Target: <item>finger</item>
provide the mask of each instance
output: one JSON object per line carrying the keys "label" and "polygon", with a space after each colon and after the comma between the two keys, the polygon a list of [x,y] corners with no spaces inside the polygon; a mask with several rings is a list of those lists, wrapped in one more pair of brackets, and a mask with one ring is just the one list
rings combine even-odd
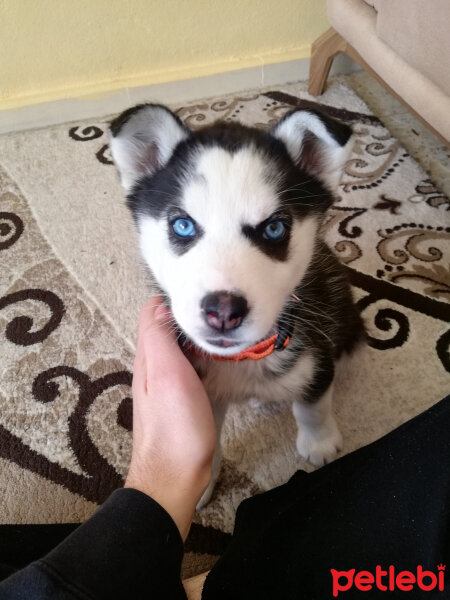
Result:
{"label": "finger", "polygon": [[141,350],[146,362],[146,380],[156,375],[160,376],[165,372],[172,370],[180,361],[185,363],[186,359],[178,346],[176,336],[173,316],[169,310],[164,304],[162,296],[155,296],[147,302],[141,310],[138,334],[137,354]]}
{"label": "finger", "polygon": [[146,325],[154,320],[155,313],[159,307],[163,306],[163,299],[161,295],[155,295],[141,308],[139,322],[139,328]]}
{"label": "finger", "polygon": [[137,345],[141,344],[143,347],[145,338],[148,337],[150,330],[158,328],[165,315],[167,315],[167,321],[170,317],[170,313],[163,303],[163,298],[160,296],[154,296],[143,306],[140,312],[139,326],[138,329],[138,340]]}
{"label": "finger", "polygon": [[141,390],[146,391],[147,372],[146,365],[146,356],[144,344],[145,329],[150,326],[162,305],[163,300],[161,296],[154,296],[143,306],[140,312],[136,350],[133,369],[133,387]]}
{"label": "finger", "polygon": [[167,370],[172,370],[176,364],[187,362],[187,360],[177,344],[176,325],[173,316],[169,310],[162,302],[162,298],[160,296],[156,301],[147,303],[141,311],[141,321],[139,333],[140,341],[143,346],[146,359],[147,374],[152,373],[158,374]]}
{"label": "finger", "polygon": [[142,342],[139,337],[136,352],[134,360],[133,370],[132,389],[146,391],[147,372],[146,367],[146,360],[144,347]]}

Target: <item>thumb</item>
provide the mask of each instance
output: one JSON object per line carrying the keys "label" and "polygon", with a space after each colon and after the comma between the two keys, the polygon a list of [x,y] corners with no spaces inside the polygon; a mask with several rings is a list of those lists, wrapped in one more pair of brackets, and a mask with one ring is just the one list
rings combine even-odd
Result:
{"label": "thumb", "polygon": [[157,368],[166,365],[167,369],[176,362],[187,360],[177,344],[176,324],[172,314],[164,303],[162,296],[155,296],[141,308],[138,336],[138,345],[145,356],[147,371],[152,367]]}
{"label": "thumb", "polygon": [[154,315],[155,320],[159,322],[170,319],[172,315],[171,314],[169,310],[165,304],[161,303],[162,304],[159,304],[155,310]]}

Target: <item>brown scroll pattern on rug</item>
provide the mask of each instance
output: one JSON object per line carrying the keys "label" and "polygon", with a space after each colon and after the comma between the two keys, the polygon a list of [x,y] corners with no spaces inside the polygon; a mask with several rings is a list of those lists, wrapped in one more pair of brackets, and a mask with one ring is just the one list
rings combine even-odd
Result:
{"label": "brown scroll pattern on rug", "polygon": [[[375,316],[374,321],[375,326],[381,331],[388,332],[393,329],[393,323],[397,324],[397,330],[391,338],[387,339],[378,339],[368,335],[369,346],[381,350],[391,349],[402,346],[407,340],[409,336],[410,328],[409,321],[406,315],[397,310],[389,308],[383,309],[379,309]],[[358,308],[362,311],[372,304],[380,300],[370,294],[358,302]]]}
{"label": "brown scroll pattern on rug", "polygon": [[424,179],[420,184],[415,187],[416,194],[422,195],[426,203],[433,208],[439,208],[440,206],[447,205],[445,210],[450,211],[450,199],[443,194],[439,190],[430,179]]}
{"label": "brown scroll pattern on rug", "polygon": [[69,131],[69,135],[73,140],[78,141],[89,141],[97,139],[103,136],[104,133],[103,130],[98,127],[94,126],[89,126],[84,128],[80,130],[80,126],[74,126]]}
{"label": "brown scroll pattern on rug", "polygon": [[114,164],[112,159],[110,150],[109,145],[105,145],[96,153],[95,157],[96,155],[97,160],[103,164],[108,165],[112,165]]}
{"label": "brown scroll pattern on rug", "polygon": [[354,261],[362,256],[362,251],[360,247],[354,242],[349,240],[340,240],[335,244],[334,248],[339,258],[344,264],[348,264]]}
{"label": "brown scroll pattern on rug", "polygon": [[381,201],[375,204],[374,204],[373,208],[377,210],[384,210],[388,211],[392,215],[396,216],[399,214],[398,211],[402,205],[401,201],[395,199],[389,198],[383,193],[380,197]]}
{"label": "brown scroll pattern on rug", "polygon": [[272,101],[266,103],[262,110],[266,114],[267,122],[256,122],[255,127],[266,131],[270,129],[278,123],[292,108],[291,106],[285,103],[280,103],[277,101]]}
{"label": "brown scroll pattern on rug", "polygon": [[12,246],[21,236],[24,230],[24,225],[22,219],[16,214],[9,212],[0,212],[0,250],[6,249]]}
{"label": "brown scroll pattern on rug", "polygon": [[450,372],[450,330],[441,336],[437,342],[436,347],[437,353],[442,363],[448,372]]}
{"label": "brown scroll pattern on rug", "polygon": [[175,112],[184,123],[187,126],[193,129],[201,126],[206,119],[206,113],[209,109],[209,104],[203,103],[184,107],[182,107]]}
{"label": "brown scroll pattern on rug", "polygon": [[[70,128],[68,133],[69,137],[75,141],[79,141],[83,142],[96,140],[100,138],[104,135],[105,131],[101,128],[97,126],[89,126],[82,129],[79,125],[74,127]],[[101,164],[108,165],[114,165],[110,152],[109,144],[103,144],[95,154],[96,158]]]}
{"label": "brown scroll pattern on rug", "polygon": [[[356,303],[362,312],[369,306],[383,300],[391,301],[398,306],[402,306],[447,323],[450,322],[450,304],[433,299],[386,281],[376,279],[371,276],[355,270],[349,267],[345,267],[351,284],[369,293]],[[382,308],[377,313],[374,320],[375,326],[381,331],[391,331],[393,323],[397,323],[397,330],[391,338],[381,340],[368,335],[369,345],[380,350],[384,350],[401,346],[406,342],[409,336],[410,326],[407,316],[398,309]],[[436,352],[444,368],[450,372],[449,348],[450,340],[450,331],[446,331],[436,342]]]}
{"label": "brown scroll pattern on rug", "polygon": [[78,402],[69,419],[69,436],[71,444],[81,467],[90,475],[97,471],[102,472],[102,485],[107,497],[112,490],[123,484],[122,478],[100,453],[89,435],[86,423],[86,415],[94,400],[107,389],[120,385],[126,385],[131,387],[132,375],[129,371],[114,372],[92,381],[89,376],[75,368],[66,366],[58,366],[41,373],[34,381],[32,391],[33,395],[37,400],[45,403],[52,402],[57,398],[59,391],[58,384],[53,380],[62,376],[69,377],[79,385],[79,397]]}
{"label": "brown scroll pattern on rug", "polygon": [[126,396],[121,402],[118,407],[117,412],[117,424],[122,427],[126,430],[130,432],[132,431],[132,398]]}
{"label": "brown scroll pattern on rug", "polygon": [[7,324],[5,334],[8,340],[18,345],[27,346],[41,342],[47,338],[59,325],[65,312],[65,308],[61,299],[53,292],[41,289],[27,289],[12,293],[0,298],[0,310],[8,306],[27,300],[34,300],[45,303],[51,311],[51,316],[45,326],[36,331],[32,331],[34,322],[32,318],[23,315],[16,317]]}
{"label": "brown scroll pattern on rug", "polygon": [[89,410],[96,398],[109,389],[121,385],[131,386],[132,374],[126,371],[113,372],[94,380],[78,369],[66,366],[57,366],[40,373],[35,379],[32,386],[33,397],[38,401],[44,403],[54,402],[58,398],[59,392],[58,378],[69,377],[78,385],[78,402],[69,419],[69,437],[71,446],[84,473],[82,474],[75,473],[49,460],[28,447],[16,436],[0,425],[0,456],[13,461],[23,467],[67,488],[71,492],[81,495],[91,502],[100,503],[104,502],[112,491],[123,485],[123,479],[109,462],[101,455],[89,434],[86,419]]}
{"label": "brown scroll pattern on rug", "polygon": [[376,249],[381,259],[386,263],[384,270],[379,270],[378,277],[385,277],[390,281],[396,283],[402,280],[414,280],[423,287],[423,293],[439,299],[445,300],[450,298],[450,265],[436,264],[443,259],[445,250],[450,246],[450,227],[445,228],[442,226],[434,227],[427,225],[412,223],[403,223],[382,231],[377,231],[381,240],[377,243]]}
{"label": "brown scroll pattern on rug", "polygon": [[211,103],[211,105],[204,103],[182,107],[175,112],[188,128],[195,130],[206,124],[211,120],[207,112],[211,111],[218,114],[217,118],[223,121],[229,121],[238,117],[241,110],[245,107],[245,103],[250,103],[258,98],[259,95],[244,97],[237,97],[225,100],[219,100]]}
{"label": "brown scroll pattern on rug", "polygon": [[[352,224],[351,230],[349,226],[353,220],[364,214],[367,210],[366,208],[344,207],[334,205],[329,210],[325,218],[325,230],[330,229],[334,224],[338,224],[338,231],[343,237],[353,239],[362,236],[362,228],[357,225]],[[344,215],[349,212],[348,216]]]}
{"label": "brown scroll pattern on rug", "polygon": [[372,134],[372,139],[376,141],[364,145],[358,153],[358,147],[361,143],[357,136],[366,136],[369,132],[365,129],[361,130],[354,130],[355,139],[355,153],[363,155],[364,152],[375,158],[383,157],[381,161],[375,161],[375,166],[372,161],[368,161],[361,157],[353,158],[347,161],[344,170],[344,177],[342,183],[342,189],[346,192],[359,189],[368,189],[377,187],[392,175],[408,155],[405,151],[398,157],[398,153],[401,148],[399,143],[396,139],[389,136],[376,136]]}
{"label": "brown scroll pattern on rug", "polygon": [[322,231],[324,235],[336,225],[340,235],[347,239],[340,240],[335,244],[334,249],[342,262],[348,264],[353,261],[362,256],[362,250],[354,240],[362,235],[363,231],[359,226],[351,222],[366,213],[367,209],[363,208],[338,206],[335,204],[328,211],[322,226]]}

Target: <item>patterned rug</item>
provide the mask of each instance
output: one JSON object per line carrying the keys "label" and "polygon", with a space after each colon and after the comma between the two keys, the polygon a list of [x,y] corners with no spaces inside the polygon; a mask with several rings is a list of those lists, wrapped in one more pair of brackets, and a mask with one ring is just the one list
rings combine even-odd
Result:
{"label": "patterned rug", "polygon": [[[47,531],[52,542],[72,528],[48,524],[80,524],[124,480],[131,449],[131,413],[130,382],[138,314],[149,293],[148,279],[137,253],[134,227],[124,203],[115,170],[107,148],[107,118],[94,122],[73,124],[0,137],[0,524],[0,551],[13,526],[26,537]],[[438,401],[450,390],[450,341],[450,202],[352,91],[337,80],[319,100],[323,111],[352,125],[356,143],[325,226],[327,239],[345,264],[370,335],[369,342],[342,366],[335,385],[335,410],[345,441],[343,455],[376,439]],[[187,543],[183,574],[188,577],[209,568],[226,545],[233,527],[234,513],[241,499],[285,482],[298,468],[311,469],[295,455],[295,423],[288,406],[274,400],[261,406],[257,401],[230,410],[223,433],[224,461],[221,476],[211,503],[197,514]],[[293,107],[316,106],[317,100],[307,95],[305,83],[278,89],[198,102],[175,108],[186,125],[195,128],[221,118],[267,128]]]}

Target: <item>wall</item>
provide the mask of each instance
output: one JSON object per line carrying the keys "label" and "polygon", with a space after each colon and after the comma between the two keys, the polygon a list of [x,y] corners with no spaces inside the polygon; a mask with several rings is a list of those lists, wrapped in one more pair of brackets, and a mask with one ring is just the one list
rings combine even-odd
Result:
{"label": "wall", "polygon": [[145,0],[0,0],[0,109],[14,108],[57,99],[107,94],[118,89],[192,78],[238,69],[309,57],[311,42],[328,27],[325,11],[325,0]]}

